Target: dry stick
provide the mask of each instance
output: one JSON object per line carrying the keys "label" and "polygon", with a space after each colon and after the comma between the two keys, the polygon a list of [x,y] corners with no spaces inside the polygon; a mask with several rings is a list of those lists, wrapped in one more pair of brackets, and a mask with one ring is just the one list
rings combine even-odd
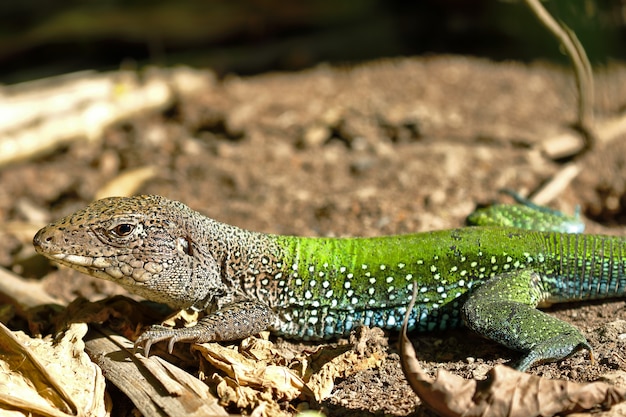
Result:
{"label": "dry stick", "polygon": [[63,305],[63,302],[49,295],[38,282],[27,280],[20,276],[4,268],[0,267],[0,302],[13,305],[21,311],[25,311],[34,307],[47,304],[58,305]]}
{"label": "dry stick", "polygon": [[[578,101],[577,126],[583,136],[584,146],[579,152],[578,157],[590,150],[596,140],[595,126],[593,106],[594,102],[594,79],[591,65],[583,47],[574,33],[563,23],[558,23],[538,0],[525,0],[529,7],[544,25],[563,46],[573,65],[578,95]],[[574,162],[567,165],[563,170],[577,173],[573,175],[557,175],[536,193],[541,195],[541,204],[544,204],[557,196],[567,185],[561,182],[566,178],[571,182],[580,170],[578,165]],[[559,186],[552,186],[553,181],[560,181]]]}
{"label": "dry stick", "polygon": [[594,95],[594,83],[592,69],[589,61],[584,49],[573,32],[562,23],[557,23],[554,19],[541,4],[539,0],[525,0],[527,4],[535,14],[539,20],[557,39],[563,46],[573,65],[578,93],[578,123],[584,134],[589,135],[588,140],[593,137],[594,117],[593,111]]}
{"label": "dry stick", "polygon": [[532,201],[539,205],[546,205],[563,192],[580,172],[581,170],[580,164],[574,162],[570,162],[561,168],[552,178],[533,194]]}
{"label": "dry stick", "polygon": [[107,379],[121,390],[133,403],[142,414],[148,416],[176,417],[180,416],[191,417],[228,417],[228,414],[213,395],[210,388],[196,377],[157,356],[146,358],[141,355],[132,353],[133,347],[132,342],[108,329],[93,325],[94,329],[85,337],[85,349],[93,360],[102,370]]}
{"label": "dry stick", "polygon": [[447,414],[448,410],[437,408],[437,401],[432,404],[428,395],[430,391],[430,386],[432,383],[432,379],[428,377],[419,364],[415,350],[410,340],[407,335],[410,316],[416,302],[418,285],[414,281],[412,295],[404,317],[398,344],[400,356],[400,361],[403,372],[407,381],[413,390],[418,396],[424,405],[438,412],[438,414],[446,416],[454,414]]}

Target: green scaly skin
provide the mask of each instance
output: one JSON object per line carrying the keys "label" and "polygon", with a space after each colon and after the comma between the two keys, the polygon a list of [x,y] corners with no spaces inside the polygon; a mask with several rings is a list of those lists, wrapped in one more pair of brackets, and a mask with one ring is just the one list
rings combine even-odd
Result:
{"label": "green scaly skin", "polygon": [[33,240],[37,251],[53,260],[96,277],[111,280],[148,299],[169,304],[175,308],[192,308],[209,312],[195,327],[176,329],[154,326],[136,340],[147,351],[154,342],[169,341],[170,350],[176,341],[201,342],[238,339],[269,329],[294,339],[317,340],[347,335],[359,323],[399,331],[414,285],[418,285],[418,298],[410,318],[410,328],[421,332],[455,327],[464,322],[473,330],[508,347],[525,353],[517,367],[524,370],[535,363],[562,359],[581,349],[591,349],[583,335],[573,326],[535,309],[540,304],[621,296],[626,290],[626,239],[619,237],[532,231],[508,227],[470,227],[408,235],[367,238],[314,238],[271,235],[248,231],[212,220],[178,202],[155,196],[100,199],[89,206],[40,230]]}
{"label": "green scaly skin", "polygon": [[509,226],[532,230],[561,232],[572,233],[583,233],[585,224],[580,220],[578,210],[574,216],[569,216],[557,211],[538,205],[522,197],[518,194],[510,190],[502,190],[502,192],[513,197],[520,204],[512,205],[496,204],[483,208],[479,208],[469,215],[466,220],[469,225],[492,226]]}

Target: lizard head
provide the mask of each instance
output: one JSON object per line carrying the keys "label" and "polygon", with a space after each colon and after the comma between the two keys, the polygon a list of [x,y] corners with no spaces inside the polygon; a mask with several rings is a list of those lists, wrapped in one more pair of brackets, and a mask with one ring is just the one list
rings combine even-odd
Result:
{"label": "lizard head", "polygon": [[192,236],[199,236],[192,229],[198,226],[196,218],[200,215],[181,203],[158,196],[138,196],[134,197],[113,197],[96,201],[84,208],[43,228],[34,236],[33,243],[37,252],[56,262],[93,276],[118,283],[132,292],[154,301],[163,302],[178,308],[187,308],[215,293],[221,286],[218,264],[203,243],[194,241]]}

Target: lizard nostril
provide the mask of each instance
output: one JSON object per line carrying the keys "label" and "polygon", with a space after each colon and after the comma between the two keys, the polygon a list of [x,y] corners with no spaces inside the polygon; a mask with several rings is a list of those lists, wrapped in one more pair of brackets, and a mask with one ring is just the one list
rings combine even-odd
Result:
{"label": "lizard nostril", "polygon": [[44,233],[44,230],[42,229],[34,236],[33,240],[33,244],[37,247],[37,246],[41,246],[43,244],[48,244],[52,242],[54,238],[52,234],[50,234]]}

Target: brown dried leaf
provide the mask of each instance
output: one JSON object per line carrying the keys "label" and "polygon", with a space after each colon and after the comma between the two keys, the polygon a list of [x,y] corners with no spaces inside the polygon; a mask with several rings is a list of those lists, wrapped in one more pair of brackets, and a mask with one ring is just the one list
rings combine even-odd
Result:
{"label": "brown dried leaf", "polygon": [[[617,403],[626,400],[626,391],[602,382],[584,384],[560,380],[553,380],[517,371],[502,365],[494,367],[487,375],[487,379],[483,381],[467,380],[444,371],[439,371],[434,381],[420,367],[414,348],[406,335],[408,320],[408,313],[404,322],[400,343],[400,352],[402,368],[409,383],[424,404],[442,416],[448,417],[465,416],[513,417],[552,416],[558,414],[565,414],[602,407],[606,409]],[[413,300],[406,311],[410,312],[413,307]]]}
{"label": "brown dried leaf", "polygon": [[283,354],[280,354],[272,342],[268,340],[269,332],[264,332],[259,336],[262,338],[252,337],[242,340],[240,347],[240,351],[245,355],[255,360],[260,361],[260,360],[284,363],[286,362]]}
{"label": "brown dried leaf", "polygon": [[289,401],[298,397],[305,389],[305,384],[298,374],[287,367],[269,364],[265,361],[253,360],[234,350],[215,343],[203,343],[205,344],[194,345],[193,349],[199,351],[209,363],[223,372],[242,386],[249,386],[265,390],[270,389],[275,395],[275,399]]}
{"label": "brown dried leaf", "polygon": [[[280,402],[289,401],[299,396],[306,387],[300,377],[293,371],[287,367],[270,364],[265,360],[259,360],[247,357],[249,353],[245,351],[241,353],[232,348],[224,347],[216,343],[206,343],[199,345],[195,345],[193,349],[199,351],[209,363],[223,372],[226,376],[214,374],[210,385],[215,386],[221,404],[225,406],[232,405],[241,410],[250,410],[254,415],[263,416],[286,416],[291,415],[282,409]],[[242,342],[243,346],[257,345],[249,338]]]}
{"label": "brown dried leaf", "polygon": [[335,378],[345,378],[359,371],[375,368],[381,365],[386,356],[385,345],[380,342],[383,335],[382,329],[376,328],[370,329],[362,325],[355,337],[351,337],[352,346],[348,345],[342,345],[335,347],[322,347],[311,359],[310,369],[315,371],[307,372],[305,378],[307,385],[314,394],[317,401],[321,401],[330,395],[334,387]]}
{"label": "brown dried leaf", "polygon": [[229,377],[223,377],[215,374],[212,379],[210,385],[215,386],[222,405],[233,405],[241,410],[252,410],[251,415],[262,417],[288,417],[294,415],[282,409],[279,403],[272,397],[271,392],[261,392],[249,386],[240,386],[237,381]]}
{"label": "brown dried leaf", "polygon": [[378,329],[365,329],[355,334],[351,339],[351,344],[321,347],[303,354],[294,355],[289,350],[277,349],[270,341],[256,338],[245,338],[238,347],[225,347],[216,343],[207,343],[193,346],[192,349],[200,352],[207,362],[220,371],[218,375],[212,375],[221,404],[231,404],[240,409],[254,410],[262,414],[273,415],[274,411],[280,410],[280,401],[290,401],[298,397],[313,398],[319,401],[329,396],[334,386],[334,379],[341,377],[346,377],[359,371],[379,366],[386,356],[386,345],[381,342],[382,331]]}
{"label": "brown dried leaf", "polygon": [[2,389],[0,393],[0,411],[16,410],[26,415],[60,416],[101,416],[108,415],[105,405],[105,381],[99,368],[92,363],[84,351],[83,337],[87,330],[86,324],[74,324],[65,333],[60,342],[54,342],[48,338],[44,339],[32,338],[19,331],[14,333],[0,324],[0,385]]}

